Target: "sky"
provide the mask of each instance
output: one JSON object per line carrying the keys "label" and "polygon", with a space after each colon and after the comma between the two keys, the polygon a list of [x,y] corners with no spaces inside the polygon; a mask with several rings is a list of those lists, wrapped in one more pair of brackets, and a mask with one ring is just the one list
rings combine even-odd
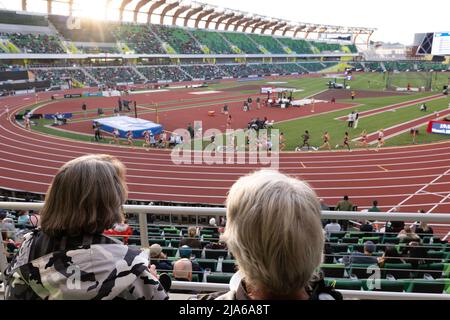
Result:
{"label": "sky", "polygon": [[259,14],[271,17],[295,21],[349,26],[377,28],[376,32],[371,39],[375,41],[398,42],[408,45],[412,44],[415,33],[446,31],[450,31],[450,0],[376,0],[372,1],[362,0],[241,0],[199,0],[202,2],[227,8]]}

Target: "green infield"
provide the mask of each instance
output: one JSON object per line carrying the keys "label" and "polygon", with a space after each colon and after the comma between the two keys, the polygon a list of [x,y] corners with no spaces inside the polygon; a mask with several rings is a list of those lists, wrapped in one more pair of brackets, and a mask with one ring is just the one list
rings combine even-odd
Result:
{"label": "green infield", "polygon": [[[309,130],[311,137],[310,142],[312,146],[320,146],[322,142],[322,135],[324,131],[328,131],[331,137],[331,145],[341,144],[345,130],[349,132],[351,139],[358,138],[364,129],[370,134],[376,132],[381,128],[385,129],[448,109],[450,99],[444,96],[427,103],[428,109],[426,113],[420,111],[417,103],[394,110],[388,110],[377,112],[366,116],[362,115],[357,129],[348,129],[346,120],[336,119],[342,117],[346,117],[351,111],[356,110],[360,113],[367,111],[380,109],[394,104],[406,102],[436,94],[439,87],[448,81],[448,73],[423,73],[405,72],[396,74],[376,73],[356,73],[353,81],[347,82],[353,90],[378,91],[385,91],[387,82],[400,86],[409,84],[413,87],[432,77],[433,86],[437,89],[433,92],[423,92],[404,95],[396,94],[390,96],[367,98],[358,98],[354,101],[348,100],[337,100],[343,103],[350,102],[359,104],[341,110],[320,114],[312,114],[307,117],[277,123],[275,128],[283,132],[286,140],[286,151],[295,149],[301,142],[301,137],[305,130]],[[233,81],[214,84],[204,90],[215,90],[224,91],[224,103],[235,102],[235,98],[226,96],[225,92],[230,92],[250,95],[258,92],[261,86],[273,86],[294,88],[300,90],[294,94],[294,99],[299,99],[311,96],[326,90],[328,81],[334,79],[321,77],[313,78],[285,78],[281,77],[275,81],[266,79],[262,80],[241,82]],[[93,136],[69,132],[51,127],[52,120],[44,120],[39,122],[32,129],[39,132],[82,141],[93,141]],[[424,120],[420,125],[420,133],[416,141],[420,144],[448,140],[450,136],[430,134],[426,133]],[[412,139],[408,132],[400,133],[386,139],[386,146],[411,145]],[[190,108],[195,106],[177,106],[179,101],[167,99],[164,103],[167,110]],[[206,95],[203,102],[201,98],[193,98],[196,102],[195,107],[208,105]],[[136,141],[135,146],[141,146],[143,141]],[[33,109],[40,105],[35,105],[23,109]],[[144,104],[143,107],[151,107],[153,104]],[[101,142],[109,143],[110,139],[108,138]],[[149,109],[140,112],[155,112]],[[269,84],[272,82],[279,82],[279,84]],[[336,79],[336,81],[343,81],[343,79]]]}

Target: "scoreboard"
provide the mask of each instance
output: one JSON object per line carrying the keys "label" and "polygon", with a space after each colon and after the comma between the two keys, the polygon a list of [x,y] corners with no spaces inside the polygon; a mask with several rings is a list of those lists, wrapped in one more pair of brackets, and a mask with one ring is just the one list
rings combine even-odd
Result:
{"label": "scoreboard", "polygon": [[450,32],[435,32],[433,38],[432,50],[431,54],[433,55],[440,56],[450,56]]}

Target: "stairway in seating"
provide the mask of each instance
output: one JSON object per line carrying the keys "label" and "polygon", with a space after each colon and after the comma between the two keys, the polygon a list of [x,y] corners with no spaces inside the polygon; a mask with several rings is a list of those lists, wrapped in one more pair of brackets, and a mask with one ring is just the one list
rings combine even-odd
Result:
{"label": "stairway in seating", "polygon": [[84,74],[85,74],[87,78],[91,79],[92,81],[98,85],[99,85],[99,81],[87,71],[84,67],[80,67],[80,71],[81,69]]}
{"label": "stairway in seating", "polygon": [[129,67],[137,74],[141,77],[141,79],[145,81],[146,83],[147,81],[148,83],[149,79],[137,69],[135,65],[131,65],[127,66]]}

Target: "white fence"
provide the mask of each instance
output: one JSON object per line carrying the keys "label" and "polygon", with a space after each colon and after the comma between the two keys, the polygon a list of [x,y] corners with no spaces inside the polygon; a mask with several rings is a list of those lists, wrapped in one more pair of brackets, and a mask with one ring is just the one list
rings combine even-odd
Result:
{"label": "white fence", "polygon": [[[226,215],[225,208],[203,207],[161,206],[124,205],[124,210],[126,213],[138,215],[139,222],[141,246],[146,249],[149,245],[149,241],[147,231],[147,214],[177,216],[213,216],[218,217]],[[420,221],[436,223],[437,226],[448,226],[450,229],[450,214],[429,214],[407,213],[350,212],[336,211],[322,211],[322,219],[374,220],[379,221]],[[411,293],[382,292],[339,290],[343,295],[345,299],[393,300],[450,300],[450,294],[433,294]],[[174,281],[172,285],[172,289],[191,290],[195,291],[198,290],[210,292],[215,291],[225,291],[229,289],[228,284],[180,282]],[[43,203],[0,202],[0,209],[15,210],[33,210],[37,211],[42,208]],[[4,270],[6,266],[6,257],[4,253],[3,247],[0,247],[0,270]]]}

